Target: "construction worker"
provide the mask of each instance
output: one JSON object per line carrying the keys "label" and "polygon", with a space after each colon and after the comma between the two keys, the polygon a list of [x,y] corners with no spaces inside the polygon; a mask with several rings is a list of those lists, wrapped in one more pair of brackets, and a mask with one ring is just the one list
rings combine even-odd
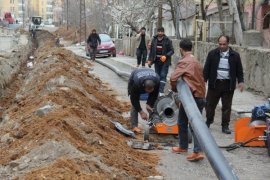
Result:
{"label": "construction worker", "polygon": [[[190,88],[198,108],[201,113],[205,105],[205,84],[203,74],[203,67],[199,62],[192,54],[192,42],[188,39],[184,39],[180,41],[180,51],[182,58],[178,63],[175,70],[171,75],[170,81],[171,81],[172,90],[176,92],[176,83],[179,78],[183,78]],[[181,103],[179,110],[179,116],[178,120],[179,130],[179,147],[173,147],[172,150],[175,153],[186,153],[188,150],[188,119],[186,113],[182,104]],[[194,142],[194,146],[193,153],[187,157],[187,161],[198,161],[204,159],[204,154],[203,154],[199,143],[191,127],[191,132],[193,136]]]}
{"label": "construction worker", "polygon": [[160,91],[160,96],[164,95],[164,88],[166,84],[168,71],[171,64],[171,57],[174,53],[174,49],[172,45],[172,41],[165,35],[163,26],[157,29],[158,32],[157,35],[152,38],[151,46],[149,55],[148,60],[148,66],[151,67],[153,63],[154,65],[155,71],[160,77],[160,86],[159,93]]}
{"label": "construction worker", "polygon": [[131,125],[132,131],[136,133],[140,133],[141,131],[138,126],[138,113],[139,113],[142,119],[147,120],[148,116],[146,112],[142,110],[140,103],[140,95],[145,93],[149,93],[146,104],[146,108],[148,112],[152,112],[154,104],[158,96],[159,90],[160,81],[159,77],[155,72],[154,70],[150,69],[135,69],[131,74],[128,84],[128,94],[130,97],[131,102],[132,106],[131,111]]}

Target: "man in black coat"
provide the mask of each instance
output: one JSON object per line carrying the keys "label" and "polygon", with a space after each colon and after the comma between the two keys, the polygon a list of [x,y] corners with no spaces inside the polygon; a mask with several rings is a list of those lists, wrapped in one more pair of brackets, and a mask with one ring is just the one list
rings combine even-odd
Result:
{"label": "man in black coat", "polygon": [[214,122],[215,109],[221,97],[222,107],[222,123],[221,121],[222,128],[222,132],[226,134],[231,134],[229,127],[230,118],[231,112],[231,108],[234,91],[236,87],[236,83],[238,83],[239,90],[242,92],[244,89],[244,80],[243,69],[240,56],[236,51],[229,47],[229,37],[223,35],[218,38],[219,47],[209,52],[206,61],[204,68],[204,76],[205,82],[208,82],[208,90],[206,100],[207,100],[206,111],[206,116],[207,120],[206,123],[208,127]]}
{"label": "man in black coat", "polygon": [[149,93],[146,105],[146,109],[151,112],[155,102],[158,96],[159,90],[160,80],[158,75],[152,69],[148,69],[142,68],[144,69],[137,69],[132,72],[128,83],[128,94],[130,97],[131,102],[132,106],[131,113],[131,126],[133,131],[137,133],[140,133],[141,131],[138,127],[138,113],[139,113],[142,119],[146,120],[149,118],[148,117],[146,112],[142,110],[140,103],[140,95],[145,93]]}
{"label": "man in black coat", "polygon": [[93,29],[91,34],[89,36],[87,40],[87,44],[89,48],[89,52],[91,57],[91,60],[95,61],[97,49],[98,45],[101,44],[101,40],[98,34],[97,34],[95,29]]}
{"label": "man in black coat", "polygon": [[159,31],[157,35],[153,37],[151,44],[150,53],[149,52],[148,62],[149,68],[153,63],[155,68],[155,72],[160,76],[160,90],[159,88],[160,95],[164,95],[164,88],[166,84],[168,71],[171,64],[171,57],[174,53],[174,48],[173,50],[172,42],[164,33],[164,29],[165,28],[161,27],[156,31]]}

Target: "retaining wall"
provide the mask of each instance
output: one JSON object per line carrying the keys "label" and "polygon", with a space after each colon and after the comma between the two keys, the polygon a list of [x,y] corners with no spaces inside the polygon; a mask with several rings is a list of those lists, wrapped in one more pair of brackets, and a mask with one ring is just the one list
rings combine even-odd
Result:
{"label": "retaining wall", "polygon": [[[266,96],[270,97],[270,50],[266,49],[250,47],[244,47],[233,45],[231,47],[239,53],[241,57],[244,70],[244,75],[246,87],[247,88],[257,92],[261,93]],[[122,40],[116,40],[116,48],[118,53],[122,49],[126,55],[135,57],[135,50],[136,52],[135,43],[135,39],[131,37],[130,41],[127,37]],[[197,49],[198,58],[203,65],[209,51],[217,47],[217,44],[211,43],[202,42],[198,42],[198,51]],[[179,40],[172,40],[175,52],[173,58],[172,63],[174,67],[180,56],[179,47]]]}

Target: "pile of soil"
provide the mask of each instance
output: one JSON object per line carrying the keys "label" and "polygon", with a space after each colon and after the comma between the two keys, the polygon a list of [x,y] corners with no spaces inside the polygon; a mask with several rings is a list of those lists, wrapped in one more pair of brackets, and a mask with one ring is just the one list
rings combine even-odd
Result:
{"label": "pile of soil", "polygon": [[118,179],[135,178],[140,179],[153,175],[158,175],[155,168],[159,158],[154,155],[146,152],[131,149],[126,142],[129,138],[117,132],[110,121],[118,121],[124,124],[128,122],[120,115],[129,110],[129,105],[123,102],[119,102],[110,92],[108,87],[104,86],[100,80],[89,72],[91,64],[85,60],[62,48],[55,47],[55,37],[50,33],[43,31],[37,34],[39,47],[35,52],[33,61],[23,65],[22,70],[6,90],[0,100],[0,105],[5,109],[0,126],[0,179],[20,178],[33,179],[39,178],[68,179]]}
{"label": "pile of soil", "polygon": [[60,36],[66,41],[70,41],[74,43],[77,43],[80,35],[79,32],[79,30],[77,28],[73,27],[69,27],[68,31],[66,27],[61,27],[56,31],[54,33],[55,35],[59,35]]}

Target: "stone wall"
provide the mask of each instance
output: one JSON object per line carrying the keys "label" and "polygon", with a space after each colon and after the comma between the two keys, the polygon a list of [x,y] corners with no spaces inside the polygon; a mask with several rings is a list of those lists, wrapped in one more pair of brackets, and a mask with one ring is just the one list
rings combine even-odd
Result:
{"label": "stone wall", "polygon": [[[259,92],[266,96],[270,97],[270,50],[268,49],[257,48],[247,47],[243,47],[232,45],[231,47],[239,53],[241,57],[244,70],[244,75],[246,87],[247,88],[257,92]],[[117,40],[116,46],[118,51],[123,50],[125,54],[131,56],[135,56],[135,49],[134,45],[135,41],[132,37],[130,43],[129,39]],[[211,43],[198,42],[198,58],[203,65],[209,51],[217,47],[217,44]],[[173,67],[175,65],[180,56],[179,47],[179,40],[172,40],[174,48],[175,53],[172,59]],[[129,43],[131,44],[130,46],[132,50],[129,49]]]}

